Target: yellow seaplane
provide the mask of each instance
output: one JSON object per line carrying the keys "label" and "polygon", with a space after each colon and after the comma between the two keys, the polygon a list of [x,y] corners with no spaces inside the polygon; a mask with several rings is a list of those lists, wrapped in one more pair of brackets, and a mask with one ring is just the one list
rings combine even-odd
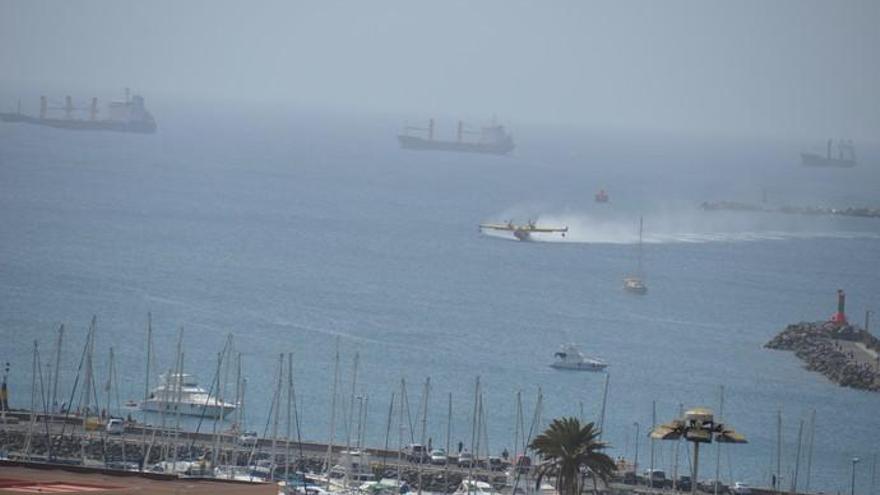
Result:
{"label": "yellow seaplane", "polygon": [[518,225],[509,220],[505,223],[484,223],[479,225],[480,230],[491,230],[512,232],[514,237],[518,240],[523,241],[531,241],[533,233],[560,233],[563,238],[568,231],[568,227],[539,227],[533,220],[529,220],[525,225]]}

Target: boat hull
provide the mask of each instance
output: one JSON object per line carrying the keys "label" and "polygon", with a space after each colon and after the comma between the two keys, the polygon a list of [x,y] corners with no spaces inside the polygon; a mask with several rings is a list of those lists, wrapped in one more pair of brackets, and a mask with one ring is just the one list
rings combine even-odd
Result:
{"label": "boat hull", "polygon": [[[235,410],[235,406],[231,405],[186,403],[186,402],[180,404],[179,412],[181,415],[194,416],[201,416],[212,419],[221,419]],[[167,414],[177,414],[177,410],[174,403],[153,400],[149,400],[140,405],[140,410],[149,412],[160,413],[164,411]]]}
{"label": "boat hull", "polygon": [[584,371],[594,371],[592,372],[602,371],[607,368],[607,364],[593,363],[552,363],[550,367],[561,370]]}
{"label": "boat hull", "polygon": [[856,166],[856,161],[851,159],[843,159],[831,158],[813,153],[801,153],[802,165],[806,166],[819,167],[846,168],[850,168]]}
{"label": "boat hull", "polygon": [[102,131],[108,131],[151,134],[156,132],[157,128],[155,121],[151,120],[126,122],[122,121],[102,120],[93,120],[55,119],[39,118],[16,113],[0,113],[0,121],[14,123],[25,123],[69,130]]}
{"label": "boat hull", "polygon": [[647,294],[647,287],[641,279],[637,278],[628,278],[624,280],[624,290],[630,293],[641,295]]}
{"label": "boat hull", "polygon": [[399,135],[398,138],[401,148],[413,150],[424,150],[445,151],[477,153],[503,155],[508,153],[513,150],[515,146],[512,141],[504,141],[497,143],[474,143],[451,141],[445,141],[431,140],[419,137],[403,135]]}

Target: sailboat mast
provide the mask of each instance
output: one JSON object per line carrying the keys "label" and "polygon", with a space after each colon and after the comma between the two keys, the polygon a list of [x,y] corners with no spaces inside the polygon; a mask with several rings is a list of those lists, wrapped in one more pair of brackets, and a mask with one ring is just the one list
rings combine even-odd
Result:
{"label": "sailboat mast", "polygon": [[277,446],[278,428],[279,424],[279,414],[281,405],[280,402],[282,390],[284,363],[284,354],[280,352],[279,359],[279,366],[277,383],[274,404],[274,414],[272,435],[271,448],[271,463],[270,480],[274,480],[274,475],[276,470],[277,454],[276,448]]}
{"label": "sailboat mast", "polygon": [[[653,488],[654,475],[654,464],[655,444],[655,440],[653,436],[651,436],[650,441],[650,463],[649,486],[651,488]],[[652,432],[656,427],[656,400],[652,400]]]}
{"label": "sailboat mast", "polygon": [[640,217],[639,236],[638,253],[637,276],[641,278],[642,276],[642,253],[643,231],[643,217]]}
{"label": "sailboat mast", "polygon": [[799,473],[800,460],[801,456],[802,440],[804,425],[804,421],[802,418],[799,425],[798,436],[798,440],[796,452],[796,456],[795,467],[792,480],[791,487],[791,493],[797,493],[797,488]]}
{"label": "sailboat mast", "polygon": [[[714,490],[714,495],[718,495],[718,492],[720,480],[720,465],[721,447],[721,443],[716,442],[715,448],[716,452],[716,464]],[[724,387],[722,384],[720,387],[720,404],[718,417],[719,421],[722,420],[724,411]]]}
{"label": "sailboat mast", "polygon": [[810,489],[811,478],[812,460],[814,443],[815,431],[816,410],[814,408],[811,413],[810,422],[809,444],[807,456],[806,481],[805,484],[805,493],[809,493]]}
{"label": "sailboat mast", "polygon": [[357,431],[356,450],[360,451],[364,448],[365,440],[367,419],[369,404],[369,394],[364,394],[359,402],[358,425]]}
{"label": "sailboat mast", "polygon": [[291,421],[293,381],[292,378],[293,374],[292,361],[292,353],[288,353],[288,365],[287,388],[286,421],[286,433],[285,438],[286,442],[285,457],[285,471],[284,469],[285,483],[289,480],[290,453],[291,431],[292,424]]}
{"label": "sailboat mast", "polygon": [[25,448],[25,459],[29,458],[29,454],[33,431],[36,421],[36,386],[37,374],[41,372],[38,366],[37,360],[38,348],[38,342],[35,338],[33,342],[32,369],[32,377],[31,398],[30,415]]}
{"label": "sailboat mast", "polygon": [[400,493],[401,481],[402,450],[403,448],[403,431],[404,425],[403,421],[405,390],[405,379],[401,378],[401,387],[399,400],[398,423],[398,438],[397,461],[397,470],[396,474],[397,480],[397,489]]}
{"label": "sailboat mast", "polygon": [[52,379],[52,395],[50,404],[51,410],[53,413],[57,412],[57,394],[59,375],[62,348],[64,331],[64,325],[62,324],[58,331],[58,335],[55,360],[54,376]]}
{"label": "sailboat mast", "polygon": [[474,404],[472,426],[471,452],[472,458],[469,468],[467,481],[469,494],[475,489],[473,473],[474,471],[474,466],[477,461],[477,451],[476,453],[477,442],[479,414],[479,401],[481,393],[480,382],[480,377],[479,374],[476,378],[475,385]]}
{"label": "sailboat mast", "polygon": [[[390,432],[392,424],[394,406],[396,395],[394,391],[392,391],[389,407],[386,426],[385,440],[384,447],[385,452],[387,453],[389,447],[390,437]],[[387,458],[387,454],[383,454],[382,459],[382,468],[384,472],[386,464]]]}
{"label": "sailboat mast", "polygon": [[182,338],[183,330],[181,327],[178,341],[176,363],[174,397],[175,423],[174,434],[172,438],[172,467],[176,472],[177,464],[177,456],[181,415],[182,390],[183,382],[183,361]]}
{"label": "sailboat mast", "polygon": [[604,434],[604,426],[606,411],[606,406],[609,386],[610,374],[606,372],[605,379],[602,401],[600,418],[599,419],[599,440],[601,441]]}
{"label": "sailboat mast", "polygon": [[325,464],[325,473],[327,477],[327,486],[329,489],[329,475],[331,467],[332,453],[333,444],[335,439],[336,413],[336,403],[337,389],[339,378],[339,362],[340,358],[339,351],[339,340],[337,337],[336,346],[334,372],[334,377],[331,392],[331,405],[330,434],[327,449]]}
{"label": "sailboat mast", "polygon": [[[90,406],[91,406],[92,386],[93,386],[92,369],[93,363],[92,359],[94,346],[94,335],[96,323],[96,316],[93,316],[87,335],[86,354],[86,367],[85,372],[84,395],[85,401],[83,419],[83,434],[88,431],[87,428]],[[81,460],[83,465],[85,465],[86,457],[85,440],[81,444]]]}
{"label": "sailboat mast", "polygon": [[448,474],[450,450],[451,446],[452,410],[452,395],[451,391],[448,395],[448,410],[447,417],[446,440],[446,457],[444,463],[444,487],[448,487]]}
{"label": "sailboat mast", "polygon": [[775,490],[777,493],[781,493],[781,470],[782,448],[782,419],[781,408],[777,413],[777,462],[776,471]]}
{"label": "sailboat mast", "polygon": [[146,426],[147,422],[147,417],[146,404],[149,399],[150,370],[151,360],[152,338],[151,317],[151,313],[148,312],[148,318],[146,334],[146,367],[144,389],[144,400],[141,406],[143,415],[141,429],[142,427],[142,452],[144,452],[144,457],[141,463],[140,470],[143,471],[148,461],[146,457],[147,449],[147,430]]}
{"label": "sailboat mast", "polygon": [[352,375],[351,389],[349,399],[349,408],[346,427],[346,450],[351,450],[351,435],[353,427],[354,403],[356,392],[357,379],[359,362],[359,352],[355,352]]}
{"label": "sailboat mast", "polygon": [[516,414],[515,421],[514,436],[512,457],[514,464],[516,461],[518,456],[519,450],[520,426],[522,419],[521,391],[517,389],[516,396]]}
{"label": "sailboat mast", "polygon": [[114,358],[114,349],[112,345],[109,349],[108,366],[107,380],[105,385],[106,399],[106,409],[108,417],[112,417],[111,410],[111,392],[113,374]]}
{"label": "sailboat mast", "polygon": [[422,466],[424,462],[424,457],[426,446],[425,442],[426,436],[427,414],[428,405],[430,390],[430,377],[427,377],[424,387],[423,396],[421,428],[420,442],[423,450],[420,454],[422,456],[418,461],[417,473],[418,483],[418,494],[422,495]]}

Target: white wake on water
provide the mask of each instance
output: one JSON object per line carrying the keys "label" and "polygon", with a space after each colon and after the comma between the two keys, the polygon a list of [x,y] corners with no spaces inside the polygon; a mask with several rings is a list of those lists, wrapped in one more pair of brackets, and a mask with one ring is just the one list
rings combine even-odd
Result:
{"label": "white wake on water", "polygon": [[[796,239],[880,239],[880,232],[835,230],[825,225],[823,229],[818,226],[788,225],[784,222],[757,222],[714,215],[664,213],[645,217],[643,240],[645,244],[676,243],[719,243],[773,241]],[[566,227],[570,228],[565,237],[558,233],[536,233],[531,235],[532,240],[537,242],[623,244],[633,244],[638,242],[638,218],[606,217],[595,214],[541,214],[536,217],[536,224],[541,227]],[[509,232],[484,231],[485,235],[506,239],[516,240]]]}

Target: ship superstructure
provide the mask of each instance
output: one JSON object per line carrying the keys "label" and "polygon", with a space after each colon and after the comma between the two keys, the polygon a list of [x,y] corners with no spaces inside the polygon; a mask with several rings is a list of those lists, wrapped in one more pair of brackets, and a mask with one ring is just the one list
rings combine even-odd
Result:
{"label": "ship superstructure", "polygon": [[192,375],[168,372],[160,376],[159,385],[152,390],[148,399],[139,405],[141,410],[153,412],[179,413],[184,415],[197,416],[203,416],[209,418],[223,418],[238,407],[238,404],[226,402],[215,396],[200,386]]}
{"label": "ship superstructure", "polygon": [[481,127],[479,131],[469,130],[461,120],[458,123],[455,141],[441,140],[435,139],[435,123],[433,118],[428,121],[427,127],[411,126],[405,126],[403,134],[397,135],[401,148],[415,150],[430,150],[498,154],[506,154],[513,150],[515,146],[512,137],[503,126],[493,122],[491,125]]}
{"label": "ship superstructure", "polygon": [[[131,95],[127,88],[124,99],[111,102],[107,105],[106,118],[99,118],[100,111],[97,98],[93,97],[86,106],[75,106],[71,96],[66,96],[64,104],[51,106],[49,100],[46,96],[40,96],[40,108],[38,116],[33,116],[22,113],[20,101],[15,112],[0,113],[0,121],[14,123],[26,123],[64,129],[77,130],[109,131],[143,133],[156,133],[157,126],[154,118],[145,106],[144,98],[139,95]],[[59,114],[59,110],[64,113]]]}
{"label": "ship superstructure", "polygon": [[828,139],[826,143],[826,154],[823,156],[817,153],[801,153],[802,163],[805,166],[830,167],[841,167],[846,168],[853,167],[857,164],[854,145],[851,140],[845,141],[841,139],[837,141],[836,149],[837,153],[835,157],[832,151],[834,140]]}

